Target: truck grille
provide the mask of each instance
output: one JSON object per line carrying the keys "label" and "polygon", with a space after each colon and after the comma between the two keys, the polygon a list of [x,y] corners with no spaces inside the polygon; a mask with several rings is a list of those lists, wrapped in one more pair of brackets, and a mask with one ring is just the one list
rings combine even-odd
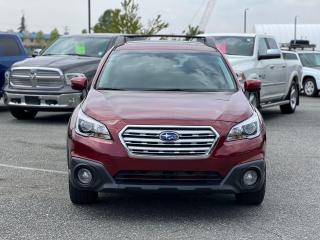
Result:
{"label": "truck grille", "polygon": [[13,68],[11,72],[10,83],[13,87],[26,88],[60,88],[64,86],[63,76],[62,72],[58,69],[50,68]]}
{"label": "truck grille", "polygon": [[[219,137],[218,133],[211,127],[207,126],[154,126],[142,126],[127,126],[120,134],[120,138],[123,144],[126,148],[131,156],[140,156],[162,158],[183,158],[187,157],[191,158],[204,157],[208,156],[217,141]],[[175,133],[179,137],[174,141],[165,141],[159,136],[167,132]]]}
{"label": "truck grille", "polygon": [[215,185],[220,184],[223,179],[219,174],[215,172],[195,171],[184,171],[186,172],[180,171],[119,171],[114,178],[117,184],[145,185],[190,185]]}

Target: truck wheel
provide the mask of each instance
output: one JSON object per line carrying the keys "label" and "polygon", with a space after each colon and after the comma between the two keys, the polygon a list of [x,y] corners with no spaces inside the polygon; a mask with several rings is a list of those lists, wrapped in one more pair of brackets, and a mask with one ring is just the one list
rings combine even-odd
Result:
{"label": "truck wheel", "polygon": [[253,93],[249,93],[249,97],[248,97],[249,99],[249,103],[250,101],[251,105],[258,109],[260,109],[260,102],[259,95],[257,93],[251,92]]}
{"label": "truck wheel", "polygon": [[256,192],[252,192],[236,194],[235,197],[237,202],[242,204],[255,205],[259,205],[263,202],[265,194],[266,186],[266,181],[265,181],[262,188],[258,191]]}
{"label": "truck wheel", "polygon": [[38,112],[39,111],[33,110],[29,110],[18,108],[10,108],[9,110],[13,117],[14,116],[16,119],[21,120],[29,120],[34,119]]}
{"label": "truck wheel", "polygon": [[86,191],[79,190],[74,187],[70,181],[69,182],[69,192],[70,200],[75,204],[89,204],[94,203],[96,202],[98,197],[98,192]]}
{"label": "truck wheel", "polygon": [[306,96],[311,97],[316,97],[318,95],[318,91],[316,83],[314,79],[312,78],[306,78],[303,85],[303,89]]}
{"label": "truck wheel", "polygon": [[281,105],[280,108],[281,112],[285,114],[291,114],[295,112],[298,100],[299,95],[297,87],[295,83],[292,83],[289,93],[286,99],[287,100],[289,100],[289,103],[284,105]]}

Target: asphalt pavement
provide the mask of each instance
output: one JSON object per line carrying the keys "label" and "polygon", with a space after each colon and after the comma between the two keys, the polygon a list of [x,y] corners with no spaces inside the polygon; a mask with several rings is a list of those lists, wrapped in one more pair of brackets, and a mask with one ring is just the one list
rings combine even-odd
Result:
{"label": "asphalt pavement", "polygon": [[268,142],[267,153],[268,170],[267,179],[267,191],[264,203],[260,206],[245,206],[236,204],[232,195],[182,194],[103,194],[97,204],[84,206],[76,206],[71,203],[68,195],[66,153],[66,127],[70,114],[62,113],[41,113],[34,121],[19,121],[14,119],[4,107],[0,107],[0,239],[33,239],[75,239],[79,240],[106,239],[235,239],[320,239],[320,98],[307,98],[303,97],[299,108],[294,115],[283,115],[278,108],[264,110],[263,115],[266,121]]}

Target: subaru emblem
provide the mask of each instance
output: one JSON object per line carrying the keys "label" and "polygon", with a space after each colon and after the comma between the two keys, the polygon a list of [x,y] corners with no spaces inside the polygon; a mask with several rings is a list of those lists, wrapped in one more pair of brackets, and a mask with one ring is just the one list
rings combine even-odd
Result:
{"label": "subaru emblem", "polygon": [[160,136],[160,140],[164,141],[165,142],[173,142],[179,140],[179,134],[173,131],[165,131],[161,133]]}

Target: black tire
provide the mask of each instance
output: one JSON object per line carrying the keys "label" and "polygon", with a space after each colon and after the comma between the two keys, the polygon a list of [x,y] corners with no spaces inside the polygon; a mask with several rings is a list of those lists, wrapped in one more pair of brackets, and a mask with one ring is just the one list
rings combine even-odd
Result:
{"label": "black tire", "polygon": [[75,204],[91,204],[96,202],[98,198],[98,192],[87,191],[79,190],[74,187],[70,181],[69,182],[69,194],[71,202]]}
{"label": "black tire", "polygon": [[33,110],[28,110],[20,108],[9,108],[9,110],[12,116],[19,120],[30,120],[35,118],[38,112],[39,111]]}
{"label": "black tire", "polygon": [[265,181],[262,187],[259,191],[255,192],[242,193],[238,194],[235,195],[236,201],[241,204],[252,205],[259,205],[263,202],[265,194],[266,186],[266,181]]}
{"label": "black tire", "polygon": [[319,89],[318,91],[316,83],[314,79],[310,77],[309,77],[305,79],[303,85],[304,94],[309,97],[317,97],[318,95]]}
{"label": "black tire", "polygon": [[295,112],[299,97],[299,93],[297,85],[294,83],[291,84],[288,95],[286,98],[286,100],[289,100],[289,102],[288,104],[282,105],[280,107],[281,112],[285,114],[291,114]]}

